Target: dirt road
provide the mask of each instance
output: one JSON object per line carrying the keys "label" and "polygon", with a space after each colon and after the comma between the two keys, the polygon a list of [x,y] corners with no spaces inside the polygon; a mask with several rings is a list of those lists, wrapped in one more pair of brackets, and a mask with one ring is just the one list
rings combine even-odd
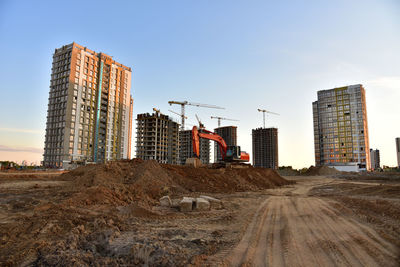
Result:
{"label": "dirt road", "polygon": [[[73,175],[22,174],[0,175],[0,266],[176,266],[378,266],[400,266],[400,182],[400,177],[383,178],[378,174],[374,176],[342,178],[308,177],[285,177],[295,180],[296,184],[290,183],[269,170],[233,170],[220,169],[200,170],[168,165],[160,166],[152,162],[128,161],[108,165],[86,166],[87,170],[77,169]],[[208,211],[181,212],[174,207],[161,207],[157,199],[168,191],[175,202],[185,196],[197,197],[204,194],[220,199],[223,204]]]}
{"label": "dirt road", "polygon": [[399,253],[396,247],[383,239],[370,227],[342,214],[324,199],[307,195],[313,187],[335,183],[335,180],[327,178],[305,178],[298,180],[296,185],[285,188],[271,190],[271,195],[259,207],[239,244],[229,253],[227,258],[223,261],[223,265],[232,266],[398,266],[398,257]]}

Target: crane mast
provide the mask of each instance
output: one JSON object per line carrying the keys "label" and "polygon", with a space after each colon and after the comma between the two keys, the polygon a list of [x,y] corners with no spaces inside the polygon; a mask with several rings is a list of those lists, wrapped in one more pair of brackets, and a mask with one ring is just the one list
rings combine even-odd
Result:
{"label": "crane mast", "polygon": [[188,105],[199,107],[211,108],[218,109],[223,109],[225,108],[213,105],[203,104],[191,102],[185,101],[168,101],[169,106],[170,105],[174,104],[182,106],[181,107],[181,115],[180,113],[181,119],[181,130],[184,130],[185,128],[185,118],[187,118],[185,115],[185,106]]}
{"label": "crane mast", "polygon": [[263,128],[265,128],[265,113],[267,113],[275,115],[280,115],[280,114],[268,111],[269,110],[262,109],[258,109],[258,111],[263,113]]}

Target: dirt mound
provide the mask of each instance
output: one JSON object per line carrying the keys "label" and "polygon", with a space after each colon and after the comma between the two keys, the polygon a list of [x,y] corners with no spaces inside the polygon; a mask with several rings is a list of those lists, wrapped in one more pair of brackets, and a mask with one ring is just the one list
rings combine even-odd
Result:
{"label": "dirt mound", "polygon": [[71,181],[71,189],[79,192],[72,197],[66,200],[69,205],[84,204],[84,205],[105,204],[123,205],[135,202],[142,206],[148,207],[156,203],[161,196],[166,195],[180,195],[192,192],[202,192],[227,193],[241,191],[255,191],[288,184],[289,182],[281,177],[274,171],[270,169],[251,168],[241,169],[219,169],[197,168],[182,166],[163,164],[159,164],[155,161],[144,161],[135,159],[131,161],[125,161],[113,162],[101,165],[91,165],[78,168],[66,174],[63,174],[61,178]]}
{"label": "dirt mound", "polygon": [[302,175],[309,176],[327,175],[332,175],[338,174],[342,173],[334,168],[332,168],[327,166],[323,166],[317,167],[311,166],[307,171],[302,174]]}
{"label": "dirt mound", "polygon": [[284,168],[280,168],[280,169],[276,171],[280,174],[278,175],[287,176],[295,176],[300,175],[300,172],[297,170],[291,168],[285,167]]}

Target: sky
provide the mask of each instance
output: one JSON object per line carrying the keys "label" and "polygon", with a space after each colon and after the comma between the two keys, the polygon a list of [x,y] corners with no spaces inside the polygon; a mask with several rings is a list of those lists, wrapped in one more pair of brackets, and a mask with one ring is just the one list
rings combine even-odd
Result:
{"label": "sky", "polygon": [[279,165],[300,168],[314,165],[312,102],[317,100],[317,91],[355,84],[363,84],[366,91],[370,147],[380,149],[382,165],[396,166],[395,138],[400,136],[400,0],[262,1],[209,0],[131,1],[36,1],[0,0],[0,108],[0,160],[26,161],[39,163],[42,159],[52,58],[55,49],[74,41],[92,50],[110,55],[117,61],[132,68],[133,73],[131,93],[134,99],[134,119],[138,113],[152,112],[153,106],[179,120],[169,109],[179,112],[179,106],[168,106],[168,100],[187,101],[222,106],[224,110],[187,106],[188,123],[196,124],[196,113],[208,129],[215,129],[218,123],[209,116],[218,116],[240,120],[236,122],[223,121],[222,125],[238,125],[238,145],[251,154],[251,130],[262,126],[262,115],[256,108],[266,109],[279,114],[267,116],[266,126],[279,128]]}

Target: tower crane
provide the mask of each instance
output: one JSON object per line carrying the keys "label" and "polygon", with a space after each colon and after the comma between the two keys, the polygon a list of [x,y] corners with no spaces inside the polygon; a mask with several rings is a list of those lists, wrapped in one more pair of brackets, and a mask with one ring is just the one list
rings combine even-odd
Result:
{"label": "tower crane", "polygon": [[224,117],[211,116],[211,119],[218,119],[218,127],[222,126],[221,125],[221,120],[237,121],[240,121],[238,120],[234,119],[222,118]]}
{"label": "tower crane", "polygon": [[265,128],[265,113],[267,113],[275,115],[280,115],[280,114],[268,111],[269,110],[262,109],[258,109],[259,112],[263,112],[263,128]]}
{"label": "tower crane", "polygon": [[181,119],[181,130],[184,130],[185,128],[185,106],[188,105],[199,107],[212,108],[219,109],[223,109],[225,108],[213,105],[204,104],[196,103],[185,101],[168,101],[168,102],[171,106],[172,104],[181,105],[181,115],[180,113]]}
{"label": "tower crane", "polygon": [[[181,117],[181,114],[178,113],[172,110],[168,110],[168,111]],[[193,124],[185,122],[185,124],[191,126],[196,126]],[[186,119],[188,119],[186,115],[185,118]]]}

